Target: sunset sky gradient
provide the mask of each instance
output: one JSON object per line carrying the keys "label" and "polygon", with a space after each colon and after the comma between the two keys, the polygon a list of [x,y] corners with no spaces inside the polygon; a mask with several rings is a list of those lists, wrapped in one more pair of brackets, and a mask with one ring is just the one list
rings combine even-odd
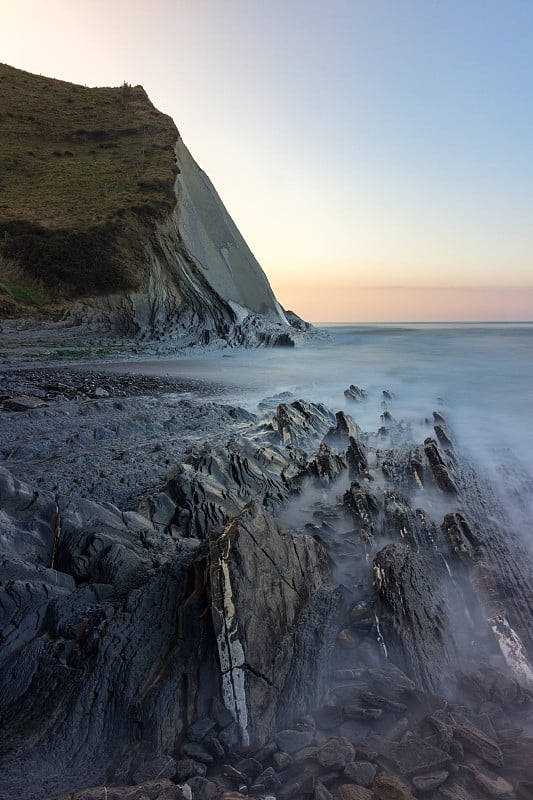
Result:
{"label": "sunset sky gradient", "polygon": [[533,3],[529,0],[322,0],[128,0],[16,0],[0,0],[0,61],[29,71],[88,85],[143,84],[154,104],[174,119],[190,151],[211,178],[232,216],[265,270],[281,303],[314,321],[533,320]]}

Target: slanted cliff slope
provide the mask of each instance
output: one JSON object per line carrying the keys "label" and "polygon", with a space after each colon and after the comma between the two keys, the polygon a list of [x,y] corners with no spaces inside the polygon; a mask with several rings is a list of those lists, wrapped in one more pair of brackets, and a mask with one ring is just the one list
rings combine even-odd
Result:
{"label": "slanted cliff slope", "polygon": [[154,108],[142,87],[89,88],[38,76],[0,64],[0,200],[0,317],[67,312],[72,321],[88,319],[129,333],[148,335],[172,334],[195,342],[218,337],[237,343],[285,340],[291,329],[265,275],[206,176],[191,157],[171,119]]}

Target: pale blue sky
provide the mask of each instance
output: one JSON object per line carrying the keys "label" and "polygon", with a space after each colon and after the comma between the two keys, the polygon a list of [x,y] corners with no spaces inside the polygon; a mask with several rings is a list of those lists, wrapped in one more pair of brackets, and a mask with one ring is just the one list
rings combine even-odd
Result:
{"label": "pale blue sky", "polygon": [[[357,319],[367,312],[377,319],[386,287],[394,287],[394,303],[384,302],[389,317],[402,318],[402,292],[421,293],[420,317],[453,318],[453,294],[467,286],[472,317],[533,317],[533,2],[397,0],[306,0],[156,0],[152,2],[83,2],[20,0],[15,8],[3,0],[0,58],[14,66],[90,85],[142,83],[157,107],[173,116],[191,152],[212,179],[284,303],[311,317]],[[471,287],[484,287],[478,305]],[[447,291],[428,293],[432,287],[444,287]]]}

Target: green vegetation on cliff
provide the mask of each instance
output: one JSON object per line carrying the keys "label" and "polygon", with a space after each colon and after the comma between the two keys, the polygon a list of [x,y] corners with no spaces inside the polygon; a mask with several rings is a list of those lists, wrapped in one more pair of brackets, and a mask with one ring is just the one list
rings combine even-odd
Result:
{"label": "green vegetation on cliff", "polygon": [[140,241],[150,225],[171,210],[175,201],[173,186],[176,175],[174,148],[178,133],[171,118],[155,110],[142,87],[90,88],[35,75],[0,64],[0,284],[16,305],[45,306],[53,296],[57,300],[135,288],[139,281]]}

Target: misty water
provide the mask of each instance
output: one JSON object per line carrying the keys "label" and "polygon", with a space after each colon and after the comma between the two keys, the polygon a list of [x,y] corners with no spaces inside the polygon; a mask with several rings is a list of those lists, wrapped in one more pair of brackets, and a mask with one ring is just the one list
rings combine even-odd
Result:
{"label": "misty water", "polygon": [[[131,371],[213,381],[220,386],[223,400],[256,411],[260,399],[283,392],[291,392],[294,397],[324,403],[333,411],[346,410],[366,432],[380,428],[384,388],[396,395],[386,406],[392,415],[411,424],[413,440],[419,443],[432,432],[426,421],[436,409],[446,416],[462,453],[475,461],[479,470],[490,478],[521,526],[527,525],[533,506],[533,323],[487,323],[455,324],[418,323],[414,324],[335,325],[327,327],[328,337],[300,347],[207,353],[199,357],[133,362],[121,365]],[[368,399],[360,404],[344,399],[344,389],[352,383],[368,391]]]}

